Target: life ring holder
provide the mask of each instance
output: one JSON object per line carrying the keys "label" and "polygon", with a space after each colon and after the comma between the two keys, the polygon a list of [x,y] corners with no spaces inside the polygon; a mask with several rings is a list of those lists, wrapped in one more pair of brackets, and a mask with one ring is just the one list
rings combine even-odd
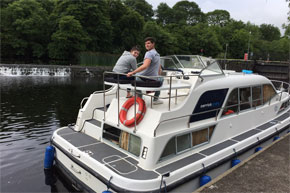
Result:
{"label": "life ring holder", "polygon": [[131,98],[129,98],[122,106],[120,111],[119,116],[121,122],[124,126],[131,127],[135,126],[135,118],[136,116],[136,125],[140,123],[142,120],[144,116],[146,111],[146,107],[145,103],[143,99],[139,97],[136,98],[136,101],[138,104],[139,105],[138,110],[135,116],[132,118],[128,120],[127,119],[127,113],[129,109],[133,106],[135,102],[135,98],[133,97]]}

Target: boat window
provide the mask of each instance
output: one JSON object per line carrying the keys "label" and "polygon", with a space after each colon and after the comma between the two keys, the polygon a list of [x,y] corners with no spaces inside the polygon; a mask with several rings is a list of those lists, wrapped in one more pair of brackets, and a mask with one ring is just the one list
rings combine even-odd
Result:
{"label": "boat window", "polygon": [[225,115],[229,115],[235,113],[239,112],[238,111],[238,90],[237,88],[233,90],[232,91],[229,96],[225,107],[223,111],[223,116]]}
{"label": "boat window", "polygon": [[182,135],[176,136],[170,139],[166,145],[159,160],[161,160],[165,159],[170,156],[175,155],[178,153],[203,144],[208,143],[213,133],[215,126],[209,126],[211,127],[202,128],[201,130],[195,131]]}
{"label": "boat window", "polygon": [[223,74],[223,72],[217,61],[211,58],[201,57],[200,57],[204,64],[206,64],[206,68],[205,68],[201,71],[200,76],[209,75],[216,75]]}
{"label": "boat window", "polygon": [[163,152],[160,159],[166,157],[170,155],[174,155],[176,152],[176,144],[175,137],[171,138],[169,142],[167,144],[164,150],[163,151]]}
{"label": "boat window", "polygon": [[112,142],[117,145],[119,145],[119,140],[121,132],[121,130],[115,128],[109,125],[104,124],[106,125],[104,125],[103,138],[104,138]]}
{"label": "boat window", "polygon": [[280,108],[278,112],[279,113],[283,111],[288,108],[289,105],[290,107],[290,98],[289,100],[283,103]]}
{"label": "boat window", "polygon": [[137,156],[141,155],[140,154],[141,139],[138,137],[134,135],[131,135],[130,133],[129,147],[128,151],[133,154]]}
{"label": "boat window", "polygon": [[170,58],[162,57],[160,60],[161,66],[162,64],[163,69],[179,69],[177,68],[181,66],[178,66],[176,65],[172,58]]}
{"label": "boat window", "polygon": [[204,68],[203,64],[199,61],[198,57],[193,55],[194,56],[182,56],[181,55],[177,56],[177,57],[180,62],[184,67],[185,68],[191,68],[202,69]]}
{"label": "boat window", "polygon": [[240,95],[239,94],[240,98],[239,96],[240,111],[241,111],[251,108],[251,88],[249,87],[245,87],[247,88],[241,88],[239,89]]}
{"label": "boat window", "polygon": [[138,137],[129,133],[116,128],[106,124],[104,126],[103,138],[117,145],[121,148],[137,156],[141,155],[140,154],[141,143],[141,139]]}
{"label": "boat window", "polygon": [[272,85],[268,84],[264,85],[263,86],[263,103],[265,103],[274,97],[276,93]]}
{"label": "boat window", "polygon": [[256,107],[262,105],[262,87],[260,86],[256,86],[252,87],[252,103],[253,107]]}
{"label": "boat window", "polygon": [[207,128],[197,131],[192,132],[192,147],[202,144],[209,141],[212,135],[214,127],[210,127],[208,128]]}
{"label": "boat window", "polygon": [[190,134],[184,134],[186,135],[177,136],[177,152],[180,152],[185,150],[191,147],[190,142]]}

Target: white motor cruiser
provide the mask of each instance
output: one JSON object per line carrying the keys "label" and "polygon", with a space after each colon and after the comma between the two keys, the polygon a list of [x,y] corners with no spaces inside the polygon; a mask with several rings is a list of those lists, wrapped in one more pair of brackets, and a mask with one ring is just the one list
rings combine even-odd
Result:
{"label": "white motor cruiser", "polygon": [[[290,119],[290,85],[284,82],[276,81],[271,81],[265,77],[247,71],[241,72],[223,71],[215,60],[201,56],[191,55],[174,55],[160,58],[164,69],[162,75],[163,83],[149,77],[140,77],[143,81],[133,81],[129,82],[120,78],[121,74],[104,73],[104,90],[95,92],[83,100],[75,124],[56,130],[50,140],[55,150],[55,159],[57,167],[71,180],[76,188],[89,192],[181,192],[191,192],[209,181],[209,177],[214,178],[271,142],[289,131]],[[154,103],[154,95],[155,91],[160,91],[159,104]],[[127,89],[130,89],[134,97],[126,98]],[[105,90],[107,84],[112,87]],[[138,97],[142,91],[142,98]]]}

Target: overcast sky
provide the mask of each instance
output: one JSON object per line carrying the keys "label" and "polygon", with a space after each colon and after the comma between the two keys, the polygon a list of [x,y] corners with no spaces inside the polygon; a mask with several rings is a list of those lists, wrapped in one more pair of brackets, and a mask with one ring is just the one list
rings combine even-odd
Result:
{"label": "overcast sky", "polygon": [[[287,22],[287,12],[289,11],[288,4],[285,0],[194,0],[194,2],[198,4],[202,11],[205,13],[218,9],[227,10],[230,14],[231,18],[237,20],[241,20],[246,23],[249,21],[254,24],[259,25],[264,23],[268,24],[272,24],[280,29],[283,36],[284,31],[282,28],[282,24]],[[157,10],[158,5],[162,2],[167,4],[170,8],[171,7],[181,0],[145,0],[154,7],[152,8]]]}

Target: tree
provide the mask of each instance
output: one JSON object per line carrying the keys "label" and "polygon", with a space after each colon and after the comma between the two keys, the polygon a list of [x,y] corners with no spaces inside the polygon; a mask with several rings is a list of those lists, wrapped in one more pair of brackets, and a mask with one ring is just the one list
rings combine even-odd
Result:
{"label": "tree", "polygon": [[1,10],[1,42],[2,54],[7,57],[24,57],[29,59],[34,57],[39,58],[45,56],[46,52],[46,46],[49,41],[49,35],[47,29],[47,22],[48,14],[46,10],[44,10],[39,2],[35,0],[21,0],[15,1],[7,5],[5,9]]}
{"label": "tree", "polygon": [[282,26],[285,31],[284,34],[284,36],[290,36],[290,24],[286,25],[285,22]]}
{"label": "tree", "polygon": [[270,47],[269,52],[271,53],[270,58],[271,60],[275,60],[277,61],[282,60],[287,61],[289,58],[289,39],[288,39],[285,37],[278,40],[275,40],[270,43]]}
{"label": "tree", "polygon": [[73,0],[75,1],[67,0],[56,0],[56,3],[54,11],[51,17],[52,20],[55,20],[55,31],[58,26],[59,21],[58,20],[64,16],[74,16],[75,19],[79,21],[81,25],[83,30],[87,33],[90,38],[90,41],[87,46],[91,51],[100,51],[105,52],[111,50],[110,46],[112,38],[112,28],[110,20],[108,4],[106,0],[91,1],[81,0]]}
{"label": "tree", "polygon": [[156,39],[156,48],[158,51],[160,55],[165,55],[176,54],[176,41],[174,37],[169,33],[161,27],[155,22],[151,21],[147,22],[146,21],[143,32],[143,37],[155,37]]}
{"label": "tree", "polygon": [[74,18],[74,16],[64,16],[60,18],[58,29],[52,36],[52,41],[49,45],[48,47],[49,51],[49,56],[54,59],[76,59],[76,55],[81,51],[85,50],[87,44],[90,40],[87,34],[83,29],[79,21]]}
{"label": "tree", "polygon": [[233,33],[232,37],[229,42],[230,47],[229,48],[229,52],[232,57],[237,59],[242,58],[247,51],[248,46],[249,32],[244,29],[239,29],[241,30],[235,30]]}
{"label": "tree", "polygon": [[261,34],[262,36],[261,38],[264,40],[272,41],[275,40],[279,40],[281,35],[279,28],[272,26],[274,25],[268,24],[261,24],[260,27]]}
{"label": "tree", "polygon": [[228,22],[229,24],[230,18],[230,13],[228,11],[224,10],[215,10],[211,12],[208,12],[206,15],[207,21],[209,25],[217,25],[222,27],[226,25]]}
{"label": "tree", "polygon": [[144,24],[144,21],[141,15],[138,13],[132,10],[128,10],[127,14],[121,17],[118,25],[122,30],[120,34],[121,44],[122,45],[123,45],[125,49],[129,50],[132,46],[142,42],[143,37],[139,35],[143,33],[142,32]]}
{"label": "tree", "polygon": [[194,25],[204,20],[204,15],[198,5],[194,2],[190,2],[186,0],[182,1],[180,1],[175,4],[172,9],[173,9],[174,13],[174,17],[175,23],[186,24],[190,25]]}
{"label": "tree", "polygon": [[164,26],[170,23],[172,23],[172,20],[174,16],[173,15],[173,10],[165,3],[160,3],[158,7],[157,6],[156,15],[157,20],[156,18],[157,23],[162,25]]}
{"label": "tree", "polygon": [[[288,22],[290,22],[290,10],[288,13]],[[288,6],[290,9],[290,0],[286,0],[286,2],[289,2]]]}
{"label": "tree", "polygon": [[145,21],[150,21],[154,15],[154,12],[151,5],[146,2],[146,0],[124,0],[124,4],[137,12],[142,16],[143,16]]}
{"label": "tree", "polygon": [[119,0],[110,0],[108,1],[109,5],[109,10],[111,23],[113,30],[113,39],[112,43],[113,45],[112,52],[114,52],[119,53],[125,49],[127,50],[130,49],[134,45],[140,44],[142,38],[140,34],[142,34],[144,23],[144,18],[137,12],[127,7]]}

